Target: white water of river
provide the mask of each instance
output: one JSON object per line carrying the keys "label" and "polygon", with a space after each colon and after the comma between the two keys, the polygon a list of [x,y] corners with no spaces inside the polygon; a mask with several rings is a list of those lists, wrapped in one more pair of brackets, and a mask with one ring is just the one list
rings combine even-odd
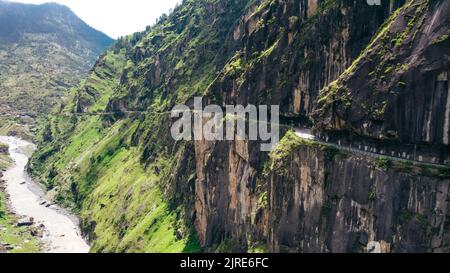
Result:
{"label": "white water of river", "polygon": [[80,234],[77,220],[62,209],[55,205],[48,207],[41,205],[43,196],[43,191],[30,179],[25,170],[30,154],[36,148],[32,143],[13,137],[8,137],[0,136],[0,142],[8,144],[10,156],[14,161],[14,166],[4,173],[3,178],[6,182],[6,189],[9,196],[9,204],[13,212],[21,216],[34,218],[34,222],[38,225],[43,225],[45,229],[43,240],[45,246],[43,251],[53,253],[84,253],[89,252],[89,246]]}

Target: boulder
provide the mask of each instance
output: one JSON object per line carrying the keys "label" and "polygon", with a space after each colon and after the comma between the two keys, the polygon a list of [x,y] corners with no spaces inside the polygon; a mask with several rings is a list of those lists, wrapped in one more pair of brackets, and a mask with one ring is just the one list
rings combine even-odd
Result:
{"label": "boulder", "polygon": [[42,229],[38,228],[32,228],[30,231],[31,236],[41,238],[43,237],[43,233]]}
{"label": "boulder", "polygon": [[17,224],[18,227],[28,226],[32,226],[34,224],[34,220],[31,216],[30,218],[24,218],[19,220]]}

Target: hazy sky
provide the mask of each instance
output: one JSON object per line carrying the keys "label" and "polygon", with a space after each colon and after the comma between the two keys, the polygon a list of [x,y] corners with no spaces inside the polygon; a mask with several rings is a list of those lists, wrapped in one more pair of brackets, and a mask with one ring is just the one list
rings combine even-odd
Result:
{"label": "hazy sky", "polygon": [[157,18],[163,13],[174,7],[177,2],[181,2],[181,0],[46,0],[12,0],[18,2],[38,4],[48,2],[55,2],[63,4],[69,7],[82,19],[91,26],[109,35],[113,38],[133,33],[137,31],[144,30],[146,26],[154,24]]}

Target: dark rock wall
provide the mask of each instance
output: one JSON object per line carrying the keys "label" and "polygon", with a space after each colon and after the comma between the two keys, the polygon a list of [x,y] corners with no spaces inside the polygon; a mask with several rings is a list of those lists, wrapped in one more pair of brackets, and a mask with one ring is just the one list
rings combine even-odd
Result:
{"label": "dark rock wall", "polygon": [[287,160],[288,164],[287,172],[280,174],[274,171],[269,182],[269,212],[271,216],[269,226],[269,247],[271,251],[298,252],[449,252],[449,230],[448,219],[450,210],[449,203],[449,180],[438,180],[422,176],[416,176],[391,170],[385,171],[375,168],[370,158],[337,155],[332,159],[327,159],[326,153],[315,147],[302,146],[291,154]]}
{"label": "dark rock wall", "polygon": [[336,83],[322,94],[323,99],[316,108],[315,119],[318,130],[331,130],[344,131],[373,138],[396,140],[404,144],[419,143],[435,144],[448,146],[450,118],[449,101],[449,54],[450,42],[448,38],[450,3],[446,1],[410,1],[379,35],[376,40],[361,56],[352,69],[343,74]]}
{"label": "dark rock wall", "polygon": [[[245,64],[245,71],[222,72],[208,90],[207,95],[211,101],[221,104],[281,104],[283,115],[296,118],[300,120],[310,113],[319,90],[339,76],[349,66],[369,42],[379,27],[389,16],[394,4],[385,2],[381,7],[371,7],[361,1],[337,1],[328,6],[311,10],[307,7],[315,7],[315,1],[278,1],[259,12],[250,12],[238,25],[232,33],[234,42],[242,41],[242,50],[235,56]],[[259,142],[207,142],[197,141],[196,146],[197,174],[196,195],[197,229],[201,243],[206,246],[212,246],[230,238],[235,242],[236,250],[245,250],[256,242],[266,242],[268,236],[272,237],[265,221],[274,217],[271,211],[264,210],[259,202],[262,196],[269,186],[267,181],[261,177],[264,163],[267,159],[267,154],[260,152]],[[307,217],[320,217],[320,204],[315,211],[310,211]],[[292,239],[290,232],[279,232],[279,238]],[[254,57],[269,49],[271,51],[260,59]],[[319,250],[322,244],[315,248],[305,248],[296,250]],[[276,193],[280,199],[284,193]],[[315,193],[308,192],[312,199]],[[311,160],[317,160],[313,153]],[[271,250],[282,250],[275,247]],[[284,180],[276,183],[284,184]]]}

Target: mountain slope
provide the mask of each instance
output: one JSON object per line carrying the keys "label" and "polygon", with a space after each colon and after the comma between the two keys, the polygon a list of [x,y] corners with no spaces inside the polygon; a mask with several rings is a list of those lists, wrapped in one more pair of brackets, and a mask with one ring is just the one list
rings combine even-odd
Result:
{"label": "mountain slope", "polygon": [[[98,61],[93,70],[43,132],[43,140],[31,163],[30,169],[56,196],[57,200],[81,213],[83,231],[93,243],[93,251],[114,252],[237,251],[246,252],[449,252],[449,171],[444,165],[421,164],[405,156],[402,161],[374,156],[373,136],[332,127],[333,123],[326,120],[354,97],[356,107],[360,107],[364,92],[349,85],[350,95],[335,86],[345,86],[347,74],[367,79],[361,61],[389,39],[376,39],[387,33],[402,33],[395,42],[403,53],[377,54],[393,60],[413,58],[415,46],[407,43],[411,28],[407,24],[391,24],[419,13],[413,33],[424,38],[430,30],[437,43],[419,43],[425,50],[416,55],[434,61],[425,53],[436,45],[438,52],[448,52],[444,31],[447,22],[439,14],[448,14],[448,5],[445,0],[403,1],[383,1],[382,6],[370,6],[359,0],[320,1],[292,0],[231,1],[187,0],[169,16],[147,31],[122,39]],[[192,105],[192,97],[203,94],[204,103],[281,105],[283,139],[272,153],[261,152],[259,141],[174,141],[169,130],[173,121],[167,114],[177,102]],[[298,126],[312,126],[320,134],[340,143],[352,139],[363,148],[340,149],[338,144],[302,140],[292,130]],[[438,156],[436,149],[424,150],[424,162]],[[419,80],[427,78],[426,68],[409,79]],[[395,73],[389,73],[382,78],[387,82],[395,82]],[[435,71],[443,72],[446,62],[436,62]],[[393,146],[404,147],[398,143],[411,145],[400,137]],[[359,114],[359,110],[352,110],[345,117]],[[341,93],[350,98],[341,100]],[[445,90],[438,86],[436,93]]]}
{"label": "mountain slope", "polygon": [[61,97],[67,94],[67,89],[75,85],[90,69],[98,57],[113,41],[102,33],[91,28],[66,7],[56,4],[32,5],[0,1],[0,113],[4,124],[7,117],[10,122],[19,114],[33,116],[49,113],[49,110],[59,102]]}
{"label": "mountain slope", "polygon": [[[192,183],[195,179],[193,143],[184,143],[172,150],[173,140],[167,138],[169,116],[160,115],[154,112],[167,110],[174,101],[184,102],[193,94],[200,94],[216,76],[227,60],[227,55],[219,53],[228,36],[229,26],[241,16],[247,1],[234,1],[186,1],[168,18],[164,18],[148,32],[136,34],[121,40],[99,60],[90,74],[75,92],[72,100],[67,102],[62,113],[54,117],[51,125],[44,132],[45,141],[33,159],[32,166],[34,173],[38,173],[49,188],[56,192],[59,201],[72,206],[81,213],[82,227],[93,242],[92,251],[119,252],[126,251],[130,252],[139,251],[160,252],[199,251],[192,221],[194,196]],[[122,115],[106,117],[86,115],[82,113],[113,111],[126,104],[120,101],[137,102],[134,110],[151,109],[153,113],[146,116],[134,115],[121,119]],[[180,167],[188,173],[179,172],[180,177],[168,175]],[[174,195],[179,191],[191,192],[191,196]],[[156,161],[145,163],[147,157],[153,157]],[[151,134],[138,132],[153,130]],[[139,100],[134,99],[134,95],[140,96]],[[180,161],[189,166],[180,166]],[[111,167],[117,170],[111,173]],[[170,186],[179,182],[179,186]],[[152,129],[159,127],[160,131]]]}

